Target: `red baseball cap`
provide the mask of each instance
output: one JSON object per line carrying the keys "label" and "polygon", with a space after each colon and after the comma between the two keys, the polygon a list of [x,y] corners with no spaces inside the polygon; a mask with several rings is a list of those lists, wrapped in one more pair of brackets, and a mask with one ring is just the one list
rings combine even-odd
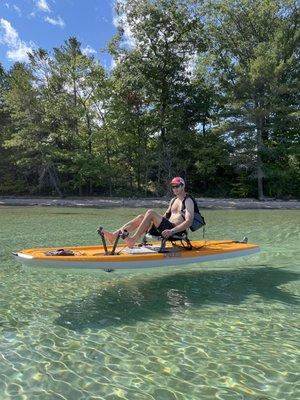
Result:
{"label": "red baseball cap", "polygon": [[184,182],[183,178],[179,177],[175,177],[171,180],[170,184],[173,185],[181,185],[185,186],[185,180]]}

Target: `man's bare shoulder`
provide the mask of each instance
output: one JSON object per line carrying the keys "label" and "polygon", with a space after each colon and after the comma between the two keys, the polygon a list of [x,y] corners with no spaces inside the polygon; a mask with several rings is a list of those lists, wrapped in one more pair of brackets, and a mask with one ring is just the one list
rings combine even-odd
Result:
{"label": "man's bare shoulder", "polygon": [[193,200],[189,197],[187,197],[185,201],[185,204],[186,208],[193,208],[194,206]]}

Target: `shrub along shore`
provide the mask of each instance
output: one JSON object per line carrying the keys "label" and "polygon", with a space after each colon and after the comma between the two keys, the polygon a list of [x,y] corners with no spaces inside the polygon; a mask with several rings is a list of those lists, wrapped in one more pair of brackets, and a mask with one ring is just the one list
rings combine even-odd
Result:
{"label": "shrub along shore", "polygon": [[[169,198],[97,198],[93,197],[79,198],[38,198],[16,197],[4,197],[0,197],[0,206],[39,206],[62,207],[73,207],[108,208],[116,207],[149,208],[164,208],[168,206],[169,202]],[[201,209],[211,209],[215,210],[220,209],[281,209],[300,210],[300,201],[294,200],[283,200],[265,199],[263,202],[256,199],[244,199],[224,198],[220,199],[212,198],[196,198],[198,204]]]}

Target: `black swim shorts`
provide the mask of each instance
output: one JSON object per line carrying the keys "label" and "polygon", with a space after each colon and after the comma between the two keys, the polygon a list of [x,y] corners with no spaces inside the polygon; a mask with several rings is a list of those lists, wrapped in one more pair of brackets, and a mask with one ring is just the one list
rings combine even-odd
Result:
{"label": "black swim shorts", "polygon": [[148,232],[151,235],[156,236],[160,236],[163,231],[169,229],[169,230],[174,228],[175,226],[175,224],[174,224],[167,219],[168,218],[163,217],[161,222],[159,226],[157,227],[156,227],[153,225]]}

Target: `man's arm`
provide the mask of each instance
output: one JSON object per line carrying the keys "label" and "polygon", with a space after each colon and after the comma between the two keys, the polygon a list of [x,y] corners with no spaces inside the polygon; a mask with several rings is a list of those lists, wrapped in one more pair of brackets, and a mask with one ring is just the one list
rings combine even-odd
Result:
{"label": "man's arm", "polygon": [[168,214],[169,212],[171,215],[171,210],[172,204],[175,202],[173,200],[175,199],[171,199],[171,200],[167,209],[163,216],[164,217],[166,217]]}

